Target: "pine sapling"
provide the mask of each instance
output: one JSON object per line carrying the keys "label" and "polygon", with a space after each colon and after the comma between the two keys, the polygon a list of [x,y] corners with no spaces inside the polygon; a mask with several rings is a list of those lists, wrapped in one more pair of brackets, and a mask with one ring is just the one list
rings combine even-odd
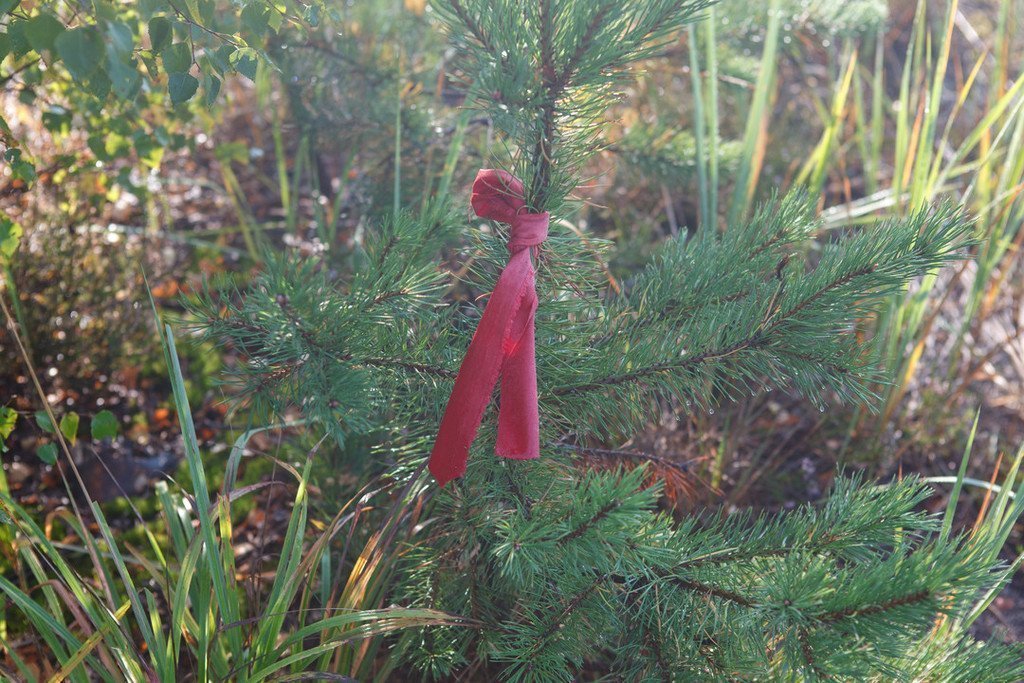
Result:
{"label": "pine sapling", "polygon": [[[827,246],[813,269],[794,256],[818,226],[810,200],[798,193],[766,202],[748,219],[697,240],[675,237],[621,293],[609,293],[600,255],[609,245],[566,228],[580,171],[600,145],[600,124],[629,65],[651,56],[709,4],[700,0],[534,0],[446,0],[435,5],[460,53],[475,102],[497,131],[507,152],[492,161],[523,181],[521,201],[529,212],[550,212],[549,234],[536,253],[536,331],[540,458],[521,461],[494,457],[495,410],[487,410],[463,476],[437,490],[422,468],[481,310],[477,295],[491,292],[508,258],[507,225],[494,223],[484,232],[438,209],[385,219],[370,233],[353,274],[342,282],[318,266],[273,258],[258,283],[244,294],[210,290],[192,306],[207,335],[239,345],[248,359],[236,375],[243,399],[270,416],[297,407],[339,438],[373,430],[380,440],[380,466],[409,479],[414,496],[429,491],[433,511],[390,599],[456,614],[473,627],[435,627],[407,637],[399,649],[428,676],[525,681],[569,681],[584,671],[610,672],[624,680],[893,680],[928,672],[945,680],[1015,681],[1024,676],[1020,651],[973,641],[964,630],[934,628],[971,611],[978,595],[1007,579],[993,560],[991,536],[945,537],[935,518],[919,511],[928,489],[913,477],[879,486],[841,477],[825,504],[774,516],[710,513],[676,519],[658,509],[659,488],[633,458],[610,470],[580,467],[581,460],[644,429],[654,405],[706,411],[717,402],[771,386],[793,386],[820,406],[827,400],[870,401],[869,385],[882,377],[856,327],[888,294],[955,259],[971,238],[970,221],[949,204],[886,222]],[[457,236],[470,254],[461,283],[437,270],[435,254]],[[457,304],[444,294],[457,286],[470,295]],[[921,660],[927,651],[942,662]]]}

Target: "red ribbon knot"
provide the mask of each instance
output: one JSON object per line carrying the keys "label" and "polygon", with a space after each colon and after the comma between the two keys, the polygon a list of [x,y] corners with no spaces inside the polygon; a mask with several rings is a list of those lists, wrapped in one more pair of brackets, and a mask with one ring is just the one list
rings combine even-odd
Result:
{"label": "red ribbon knot", "polygon": [[547,239],[549,213],[528,213],[523,197],[524,189],[521,181],[505,171],[485,169],[479,172],[473,185],[471,204],[477,216],[509,224],[510,228],[510,257],[489,299],[456,378],[429,461],[429,469],[441,486],[464,474],[470,449],[500,375],[501,385],[496,452],[498,456],[514,459],[539,458],[539,420],[535,357],[535,334],[534,317],[538,302],[535,289],[535,273],[529,251]]}

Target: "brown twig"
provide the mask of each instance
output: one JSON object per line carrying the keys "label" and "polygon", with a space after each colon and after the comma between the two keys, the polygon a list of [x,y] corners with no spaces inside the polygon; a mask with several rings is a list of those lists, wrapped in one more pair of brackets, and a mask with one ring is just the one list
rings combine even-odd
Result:
{"label": "brown twig", "polygon": [[806,663],[817,677],[827,680],[831,679],[827,672],[823,671],[817,663],[813,650],[809,640],[809,635],[806,629],[799,629],[797,635],[801,650],[802,655]]}
{"label": "brown twig", "polygon": [[674,585],[684,589],[720,599],[743,607],[752,608],[759,606],[757,603],[735,592],[695,580],[676,576],[668,577]]}
{"label": "brown twig", "polygon": [[623,450],[594,448],[574,445],[560,445],[560,448],[571,450],[585,456],[589,455],[604,458],[623,459],[644,462],[649,462],[663,467],[675,469],[685,474],[690,475],[689,461],[680,462],[649,453]]}
{"label": "brown twig", "polygon": [[565,545],[585,534],[591,528],[598,524],[612,512],[622,504],[618,501],[613,499],[608,502],[592,517],[586,520],[567,534],[561,537],[558,541],[558,545]]}
{"label": "brown twig", "polygon": [[899,607],[919,603],[932,597],[933,593],[925,589],[916,592],[862,608],[847,608],[827,613],[819,617],[819,621],[826,624],[831,624],[849,618],[878,614]]}

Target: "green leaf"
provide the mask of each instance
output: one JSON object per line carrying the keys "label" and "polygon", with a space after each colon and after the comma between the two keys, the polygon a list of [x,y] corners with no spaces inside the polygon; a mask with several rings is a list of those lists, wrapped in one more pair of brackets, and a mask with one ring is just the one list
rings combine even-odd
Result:
{"label": "green leaf", "polygon": [[15,19],[8,25],[7,34],[10,44],[10,52],[16,57],[21,57],[31,50],[26,35],[26,28],[29,22],[22,19]]}
{"label": "green leaf", "polygon": [[22,150],[15,148],[10,148],[4,154],[4,158],[9,164],[15,178],[30,184],[35,181],[37,177],[34,164],[22,158]]}
{"label": "green leaf", "polygon": [[186,73],[171,73],[169,77],[168,88],[172,103],[176,104],[188,101],[196,93],[199,83],[197,79],[191,75]]}
{"label": "green leaf", "polygon": [[158,141],[156,135],[152,135],[140,130],[135,132],[132,137],[133,145],[137,156],[140,162],[145,166],[149,168],[158,168],[163,157],[165,150],[164,146]]}
{"label": "green leaf", "polygon": [[21,0],[0,0],[0,15],[4,15],[8,14],[14,10],[19,4]]}
{"label": "green leaf", "polygon": [[17,412],[13,409],[7,406],[0,406],[0,452],[5,452],[8,450],[4,442],[9,438],[15,428],[18,416]]}
{"label": "green leaf", "polygon": [[126,61],[131,57],[134,47],[134,37],[131,28],[125,23],[118,21],[110,21],[107,26],[107,50],[109,55],[112,52],[116,54],[122,59]]}
{"label": "green leaf", "polygon": [[306,7],[305,11],[303,13],[303,17],[310,26],[315,28],[319,26],[321,19],[321,6],[314,2]]}
{"label": "green leaf", "polygon": [[258,60],[258,54],[254,49],[247,47],[236,50],[232,53],[229,60],[230,64],[235,70],[255,82]]}
{"label": "green leaf", "polygon": [[154,80],[158,78],[160,71],[157,59],[157,55],[152,51],[144,50],[139,53],[141,60],[145,66],[150,80]]}
{"label": "green leaf", "polygon": [[118,97],[125,100],[130,100],[140,91],[142,83],[142,77],[136,68],[134,60],[126,62],[112,55],[108,55],[108,63],[107,74],[113,90]]}
{"label": "green leaf", "polygon": [[77,433],[80,420],[79,415],[73,411],[63,415],[60,422],[60,431],[73,446],[77,439]]}
{"label": "green leaf", "polygon": [[117,3],[108,2],[94,2],[92,4],[97,20],[102,20],[113,21],[117,19],[118,15]]}
{"label": "green leaf", "polygon": [[63,108],[54,106],[49,108],[41,114],[42,125],[53,134],[65,135],[70,132],[72,120],[72,116],[70,112]]}
{"label": "green leaf", "polygon": [[211,26],[215,21],[217,8],[214,0],[198,0],[198,6],[203,26]]}
{"label": "green leaf", "polygon": [[204,103],[208,108],[214,106],[221,87],[221,81],[218,77],[211,74],[204,74]]}
{"label": "green leaf", "polygon": [[97,70],[86,83],[86,91],[101,100],[105,99],[109,93],[111,88],[111,82],[106,73],[102,70]]}
{"label": "green leaf", "polygon": [[213,67],[222,75],[227,71],[231,69],[231,58],[236,48],[232,45],[225,43],[212,53],[207,53]]}
{"label": "green leaf", "polygon": [[108,39],[106,43],[107,68],[106,72],[111,84],[112,89],[119,98],[127,100],[132,99],[140,90],[142,83],[142,78],[138,71],[133,55],[133,35],[129,26],[121,22],[109,22],[107,30]]}
{"label": "green leaf", "polygon": [[202,23],[202,19],[197,0],[185,0],[186,7],[188,11],[187,13],[190,19],[196,22]]}
{"label": "green leaf", "polygon": [[0,440],[8,438],[13,431],[17,421],[18,413],[13,409],[7,406],[0,406]]}
{"label": "green leaf", "polygon": [[58,452],[57,447],[54,443],[49,443],[42,446],[37,449],[37,455],[45,464],[54,465],[56,464]]}
{"label": "green leaf", "polygon": [[268,10],[268,27],[276,33],[280,32],[280,30],[284,22],[285,15],[278,11],[272,11]]}
{"label": "green leaf", "polygon": [[13,172],[14,177],[29,184],[33,183],[37,178],[36,169],[34,163],[22,160],[11,164],[11,169]]}
{"label": "green leaf", "polygon": [[44,411],[35,411],[34,417],[37,424],[44,432],[55,435],[56,431],[48,414]]}
{"label": "green leaf", "polygon": [[173,44],[160,52],[164,68],[169,74],[178,73],[184,73],[188,71],[192,64],[192,54],[188,44],[183,42]]}
{"label": "green leaf", "polygon": [[5,265],[10,262],[17,250],[24,231],[21,225],[4,216],[0,216],[0,264]]}
{"label": "green leaf", "polygon": [[45,12],[30,18],[25,28],[25,36],[29,44],[36,52],[40,53],[53,50],[55,42],[59,35],[65,31],[64,24],[53,15]]}
{"label": "green leaf", "polygon": [[242,23],[255,37],[262,37],[267,33],[268,27],[268,17],[269,9],[261,2],[252,2],[245,7],[242,11],[240,17]]}
{"label": "green leaf", "polygon": [[171,22],[166,16],[157,16],[150,19],[148,26],[148,32],[151,45],[151,49],[155,52],[159,52],[165,49],[171,43],[173,29]]}
{"label": "green leaf", "polygon": [[98,159],[105,161],[111,161],[118,158],[126,156],[131,150],[131,141],[123,135],[109,131],[105,131],[102,133],[94,134],[88,138],[87,143],[91,151],[95,154]]}
{"label": "green leaf", "polygon": [[55,43],[56,50],[64,64],[75,80],[85,82],[101,67],[103,55],[103,44],[99,33],[94,26],[76,28],[66,31],[59,36]]}
{"label": "green leaf", "polygon": [[6,32],[0,34],[0,61],[1,63],[10,51],[11,47],[10,40]]}
{"label": "green leaf", "polygon": [[91,431],[91,435],[94,440],[99,440],[107,438],[113,438],[118,435],[119,427],[118,420],[112,412],[108,410],[102,410],[93,417],[90,427]]}

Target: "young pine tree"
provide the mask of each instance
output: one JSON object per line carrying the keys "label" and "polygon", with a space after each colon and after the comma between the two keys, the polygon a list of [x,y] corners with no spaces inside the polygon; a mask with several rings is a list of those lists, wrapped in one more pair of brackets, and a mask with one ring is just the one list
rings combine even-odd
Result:
{"label": "young pine tree", "polygon": [[[379,466],[409,480],[411,494],[431,501],[432,514],[390,599],[458,613],[468,626],[428,630],[403,643],[412,664],[430,676],[521,681],[569,681],[583,670],[610,672],[619,680],[1019,680],[1024,674],[1019,651],[973,641],[965,634],[977,602],[1008,577],[997,565],[991,536],[951,537],[918,508],[928,491],[912,478],[876,487],[841,479],[826,504],[772,517],[708,514],[676,519],[657,510],[659,487],[649,485],[646,468],[592,471],[578,466],[581,455],[643,429],[659,402],[703,411],[721,400],[768,386],[792,385],[818,404],[828,395],[855,401],[870,400],[866,385],[880,376],[853,330],[887,294],[956,257],[971,232],[962,214],[950,205],[878,225],[825,249],[813,270],[792,256],[815,229],[812,204],[799,194],[770,202],[741,223],[669,241],[623,293],[609,293],[598,252],[609,246],[566,227],[580,170],[599,145],[600,124],[626,66],[650,54],[708,5],[702,0],[448,0],[435,8],[450,28],[476,103],[497,131],[507,153],[492,161],[522,179],[528,210],[552,213],[550,233],[535,257],[539,306],[536,316],[542,457],[528,462],[496,458],[494,410],[487,412],[464,476],[439,489],[423,470],[453,381],[481,313],[480,295],[491,291],[507,259],[507,225],[468,225],[439,208],[382,218],[352,256],[353,272],[342,279],[320,264],[277,259],[244,295],[211,291],[192,306],[208,336],[236,344],[247,356],[234,378],[252,407],[270,416],[298,407],[340,440],[358,432],[382,434]],[[438,253],[449,244],[461,248],[466,275],[461,282],[438,268]],[[467,294],[456,302],[445,297],[452,290]]]}

